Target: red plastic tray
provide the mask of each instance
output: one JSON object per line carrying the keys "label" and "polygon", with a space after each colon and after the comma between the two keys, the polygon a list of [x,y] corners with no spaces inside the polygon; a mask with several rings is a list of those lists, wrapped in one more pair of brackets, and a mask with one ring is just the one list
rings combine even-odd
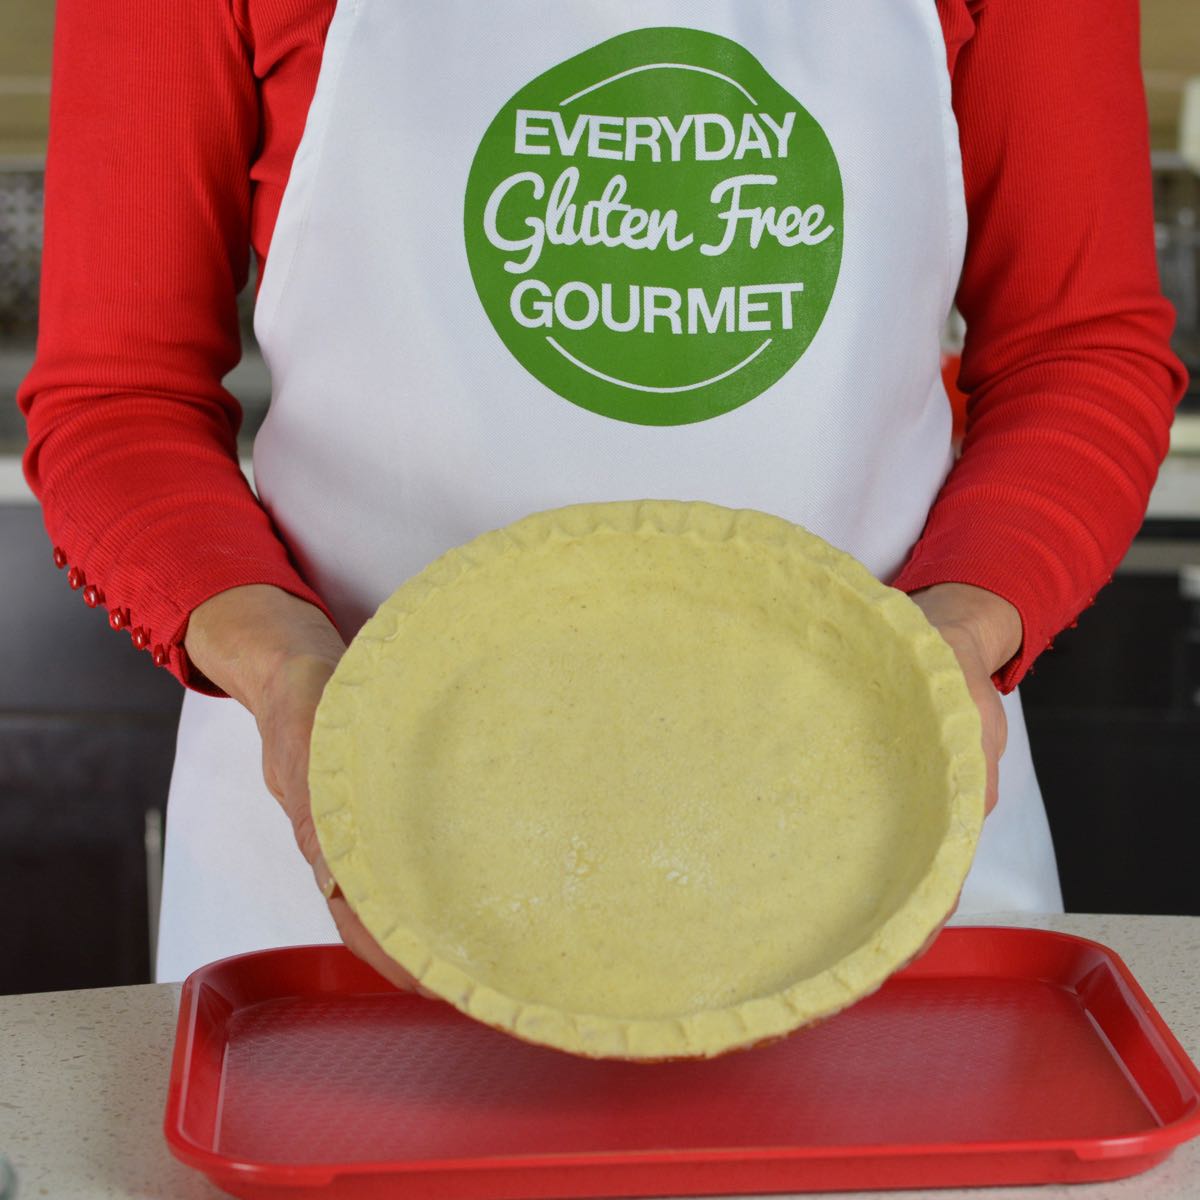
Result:
{"label": "red plastic tray", "polygon": [[1132,1175],[1164,1159],[1176,1145],[1200,1133],[1200,1076],[1117,955],[1100,944],[1067,935],[1022,929],[956,927],[944,931],[930,952],[856,1007],[779,1042],[712,1060],[651,1064],[585,1060],[516,1040],[465,1017],[446,1004],[395,991],[341,946],[298,947],[229,958],[193,973],[184,984],[165,1122],[172,1153],[236,1196],[481,1200],[545,1197],[698,1195],[1096,1180]]}

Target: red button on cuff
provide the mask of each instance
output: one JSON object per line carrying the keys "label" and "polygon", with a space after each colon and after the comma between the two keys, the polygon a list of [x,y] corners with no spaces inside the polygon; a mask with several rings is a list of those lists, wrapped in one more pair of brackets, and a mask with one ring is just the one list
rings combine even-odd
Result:
{"label": "red button on cuff", "polygon": [[140,650],[144,649],[149,645],[150,639],[149,634],[145,631],[143,627],[139,626],[131,631],[131,638],[135,647]]}
{"label": "red button on cuff", "polygon": [[85,582],[85,576],[81,569],[76,566],[70,568],[67,577],[67,582],[72,589],[76,590],[83,586]]}
{"label": "red button on cuff", "polygon": [[67,557],[65,552],[61,547],[55,546],[53,549],[53,560],[56,567],[60,569],[64,568],[67,564]]}
{"label": "red button on cuff", "polygon": [[105,598],[103,593],[95,584],[89,584],[83,589],[82,598],[87,606],[93,608],[103,604]]}
{"label": "red button on cuff", "polygon": [[165,667],[169,664],[169,656],[165,648],[161,644],[155,646],[153,653],[153,661],[156,666]]}
{"label": "red button on cuff", "polygon": [[115,608],[109,612],[109,625],[115,630],[119,630],[128,626],[130,622],[130,618],[128,609]]}

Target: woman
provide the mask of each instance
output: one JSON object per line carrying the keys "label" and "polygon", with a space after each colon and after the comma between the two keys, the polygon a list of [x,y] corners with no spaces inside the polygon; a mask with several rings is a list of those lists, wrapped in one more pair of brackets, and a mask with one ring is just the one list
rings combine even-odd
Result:
{"label": "woman", "polygon": [[[171,790],[157,979],[177,979],[203,962],[245,949],[342,937],[401,983],[336,893],[312,833],[304,775],[313,708],[346,642],[393,587],[447,548],[532,511],[585,500],[675,496],[776,512],[829,539],[917,601],[955,649],[983,717],[992,805],[961,909],[1061,909],[1054,859],[1015,688],[1037,656],[1108,580],[1141,521],[1185,375],[1167,346],[1173,315],[1157,289],[1135,2],[1050,7],[1035,0],[654,0],[529,3],[234,0],[228,5],[58,0],[39,355],[18,396],[31,436],[24,466],[71,584],[187,686]],[[219,383],[238,358],[234,297],[246,278],[248,241],[262,267],[255,324],[273,379],[272,408],[255,444],[257,503],[236,468],[237,404]],[[955,297],[969,327],[960,382],[972,399],[963,453],[955,463],[938,367],[939,332]]]}

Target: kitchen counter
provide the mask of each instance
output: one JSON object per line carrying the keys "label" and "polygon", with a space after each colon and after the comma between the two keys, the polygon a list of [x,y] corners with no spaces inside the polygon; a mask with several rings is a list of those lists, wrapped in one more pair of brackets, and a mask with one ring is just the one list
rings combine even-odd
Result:
{"label": "kitchen counter", "polygon": [[[18,1199],[85,1200],[213,1200],[223,1194],[199,1174],[173,1160],[160,1130],[181,986],[166,984],[0,997],[0,1152],[7,1153],[18,1173]],[[1192,1059],[1200,1061],[1200,917],[1002,914],[958,917],[954,923],[1022,925],[1077,934],[1109,945],[1125,960]],[[1177,1149],[1164,1164],[1128,1180],[1090,1185],[941,1190],[929,1194],[940,1200],[969,1195],[991,1200],[1192,1200],[1200,1191],[1200,1142],[1200,1138]],[[867,1193],[838,1193],[842,1198],[867,1197]],[[892,1192],[899,1198],[920,1193]]]}

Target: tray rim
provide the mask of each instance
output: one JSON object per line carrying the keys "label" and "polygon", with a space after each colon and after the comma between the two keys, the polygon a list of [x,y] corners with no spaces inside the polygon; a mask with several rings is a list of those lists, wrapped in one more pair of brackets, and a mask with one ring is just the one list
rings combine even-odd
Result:
{"label": "tray rim", "polygon": [[[344,944],[318,943],[250,951],[216,960],[193,971],[183,982],[162,1129],[172,1155],[182,1162],[216,1178],[281,1186],[324,1186],[343,1176],[453,1174],[464,1176],[490,1171],[537,1170],[625,1165],[632,1168],[746,1162],[813,1163],[846,1158],[847,1147],[778,1145],[679,1149],[576,1151],[340,1163],[289,1164],[226,1156],[201,1145],[181,1130],[187,1099],[182,1070],[191,1056],[201,987],[218,971],[226,972],[239,964],[302,951],[350,955]],[[962,1160],[977,1156],[1017,1157],[1034,1154],[1070,1154],[1082,1162],[1125,1160],[1150,1166],[1200,1133],[1200,1072],[1119,954],[1108,945],[1074,934],[1028,927],[961,924],[946,927],[937,939],[963,942],[1012,939],[1050,945],[1056,943],[1096,952],[1115,972],[1162,1043],[1162,1062],[1171,1064],[1193,1089],[1191,1110],[1176,1119],[1146,1130],[1092,1138],[1056,1138],[962,1142],[884,1143],[853,1146],[857,1159],[902,1159],[922,1157]],[[892,979],[953,977],[967,974],[923,967],[924,956],[895,973]],[[380,977],[378,985],[353,994],[389,994],[395,989]]]}

